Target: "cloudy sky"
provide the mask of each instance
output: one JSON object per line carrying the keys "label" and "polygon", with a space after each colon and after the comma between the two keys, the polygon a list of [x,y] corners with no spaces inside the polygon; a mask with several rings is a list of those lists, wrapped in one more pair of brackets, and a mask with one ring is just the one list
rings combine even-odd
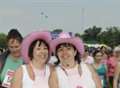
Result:
{"label": "cloudy sky", "polygon": [[120,5],[120,0],[0,0],[0,32],[2,32],[6,33],[12,28],[18,28],[23,35],[25,35],[33,31],[45,29],[43,30],[50,30],[57,29],[59,28],[64,30],[65,31],[70,31],[75,33],[77,32],[82,33],[86,28],[91,27],[94,25],[105,28],[111,26],[120,26],[120,9],[119,11]]}

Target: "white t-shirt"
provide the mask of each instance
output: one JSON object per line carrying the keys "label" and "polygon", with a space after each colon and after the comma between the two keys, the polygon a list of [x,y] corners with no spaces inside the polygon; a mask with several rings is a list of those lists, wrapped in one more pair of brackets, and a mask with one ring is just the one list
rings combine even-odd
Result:
{"label": "white t-shirt", "polygon": [[43,72],[41,72],[35,73],[35,81],[31,80],[31,78],[29,76],[28,72],[26,68],[26,65],[22,65],[23,71],[23,75],[22,86],[23,84],[22,88],[41,88],[39,87],[45,88],[49,88],[48,83],[50,73],[49,66],[46,65],[45,74],[45,76]]}
{"label": "white t-shirt", "polygon": [[56,68],[58,78],[59,88],[96,88],[96,86],[92,78],[92,74],[86,64],[82,63],[79,65],[81,65],[82,71],[81,77],[79,74],[78,69],[78,65],[74,68],[67,70],[66,69],[67,75],[64,70],[59,66]]}

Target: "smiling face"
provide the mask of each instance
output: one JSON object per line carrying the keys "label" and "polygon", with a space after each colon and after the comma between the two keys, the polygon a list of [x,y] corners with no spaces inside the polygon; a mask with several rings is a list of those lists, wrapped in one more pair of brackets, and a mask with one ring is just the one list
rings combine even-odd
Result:
{"label": "smiling face", "polygon": [[65,62],[74,61],[75,59],[76,53],[77,53],[73,46],[69,44],[62,44],[58,47],[57,51],[57,55],[61,63]]}
{"label": "smiling face", "polygon": [[29,55],[32,61],[33,60],[34,60],[38,62],[45,63],[47,61],[49,54],[49,50],[48,46],[44,41],[40,40],[35,40],[37,41],[33,42],[34,43],[30,46]]}

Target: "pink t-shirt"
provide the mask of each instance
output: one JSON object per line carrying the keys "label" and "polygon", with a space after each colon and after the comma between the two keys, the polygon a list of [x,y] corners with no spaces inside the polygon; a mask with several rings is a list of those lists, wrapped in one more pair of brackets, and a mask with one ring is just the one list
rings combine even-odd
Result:
{"label": "pink t-shirt", "polygon": [[108,70],[108,76],[113,76],[115,71],[115,67],[117,64],[116,58],[113,56],[114,57],[110,57],[107,62]]}
{"label": "pink t-shirt", "polygon": [[[84,62],[88,64],[93,64],[94,62],[94,60],[92,56],[87,56],[87,58]],[[84,59],[84,58],[83,57],[83,59]]]}

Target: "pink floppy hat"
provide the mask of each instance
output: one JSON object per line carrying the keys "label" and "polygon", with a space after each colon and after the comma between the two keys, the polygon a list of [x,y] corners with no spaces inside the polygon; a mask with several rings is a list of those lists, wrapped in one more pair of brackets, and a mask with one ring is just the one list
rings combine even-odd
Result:
{"label": "pink floppy hat", "polygon": [[50,32],[45,32],[35,31],[37,32],[33,32],[26,36],[23,41],[21,47],[21,52],[23,59],[25,62],[26,63],[28,63],[30,59],[28,55],[29,48],[32,42],[38,39],[44,40],[49,46],[50,50],[49,48],[49,52],[51,53],[50,42],[52,38],[51,39],[51,35]]}
{"label": "pink floppy hat", "polygon": [[82,40],[78,37],[76,37],[70,36],[70,34],[66,32],[63,32],[59,34],[58,38],[57,38],[53,40],[52,40],[51,44],[52,50],[55,54],[56,47],[60,44],[65,43],[70,43],[71,44],[76,48],[80,55],[83,55],[84,51],[84,44]]}

